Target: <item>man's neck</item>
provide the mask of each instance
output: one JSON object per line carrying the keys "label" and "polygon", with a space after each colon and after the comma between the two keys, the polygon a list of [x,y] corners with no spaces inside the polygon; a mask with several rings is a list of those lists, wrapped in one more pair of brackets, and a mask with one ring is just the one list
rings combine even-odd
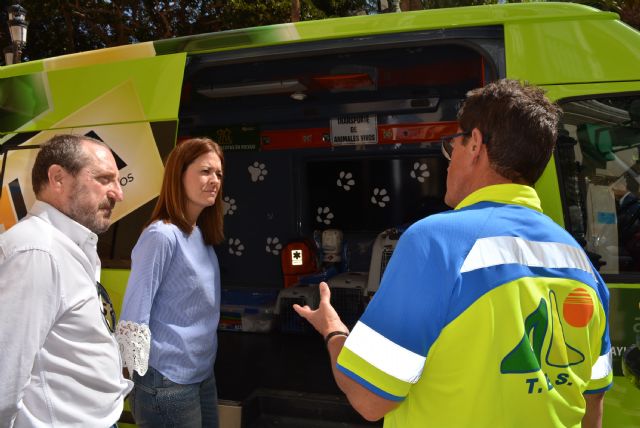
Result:
{"label": "man's neck", "polygon": [[482,188],[494,185],[505,184],[517,184],[511,180],[504,177],[491,168],[486,168],[488,169],[483,169],[481,173],[474,176],[474,178],[469,186],[469,191],[467,196],[476,191]]}

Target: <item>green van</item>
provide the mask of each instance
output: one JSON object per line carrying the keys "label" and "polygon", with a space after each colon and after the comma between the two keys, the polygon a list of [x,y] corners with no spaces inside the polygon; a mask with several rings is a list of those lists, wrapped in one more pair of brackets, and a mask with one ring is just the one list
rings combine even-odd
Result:
{"label": "green van", "polygon": [[[456,108],[468,90],[499,78],[521,79],[543,87],[564,109],[556,153],[536,186],[545,212],[581,242],[611,289],[610,320],[615,382],[605,399],[605,427],[640,427],[640,393],[622,373],[621,359],[640,333],[640,229],[640,212],[621,210],[640,195],[640,33],[621,22],[617,15],[570,3],[523,3],[373,15],[276,25],[177,38],[44,59],[0,68],[0,150],[3,155],[0,194],[0,233],[24,217],[34,201],[29,174],[36,150],[22,150],[61,132],[80,133],[104,140],[116,155],[125,197],[113,213],[117,221],[99,238],[103,280],[118,311],[126,288],[131,251],[158,196],[165,157],[178,140],[206,134],[222,145],[225,152],[225,243],[217,248],[224,290],[231,296],[250,295],[249,299],[230,302],[229,307],[250,306],[255,295],[273,297],[283,291],[286,244],[316,237],[323,231],[338,229],[345,240],[341,270],[369,274],[365,288],[370,295],[373,270],[379,277],[384,254],[375,243],[421,217],[447,209],[443,202],[447,164],[440,154],[439,137],[456,131]],[[315,336],[267,327],[263,334],[221,331],[216,371],[220,398],[242,409],[243,426],[248,426],[248,399],[260,390],[323,395],[310,409],[335,407],[336,385],[320,386],[320,376],[330,376]],[[336,422],[351,422],[351,417],[341,413]],[[271,300],[282,319],[286,312]],[[329,410],[315,414],[319,418],[329,418]],[[300,348],[318,355],[296,354]],[[121,422],[132,421],[126,411]]]}

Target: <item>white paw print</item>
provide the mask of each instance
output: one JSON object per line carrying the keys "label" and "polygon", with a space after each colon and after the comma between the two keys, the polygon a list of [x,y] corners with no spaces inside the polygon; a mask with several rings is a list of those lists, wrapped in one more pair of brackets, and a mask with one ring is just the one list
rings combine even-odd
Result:
{"label": "white paw print", "polygon": [[223,199],[223,213],[225,216],[227,215],[231,216],[232,215],[237,211],[237,207],[235,199],[228,197],[230,196],[225,196]]}
{"label": "white paw print", "polygon": [[229,253],[233,255],[240,256],[242,255],[245,248],[244,246],[238,238],[230,238],[228,241],[229,249]]}
{"label": "white paw print", "polygon": [[248,171],[250,175],[252,182],[263,181],[268,173],[267,169],[265,164],[256,161],[248,167]]}
{"label": "white paw print", "polygon": [[316,219],[318,223],[323,223],[326,225],[330,225],[333,218],[334,218],[334,214],[330,212],[330,208],[328,207],[318,207],[317,210],[317,214]]}
{"label": "white paw print", "polygon": [[274,255],[278,255],[279,254],[281,249],[282,249],[282,245],[280,242],[278,237],[267,237],[267,239],[266,252]]}
{"label": "white paw print", "polygon": [[425,181],[425,178],[430,176],[430,173],[428,169],[428,165],[425,163],[423,163],[416,162],[413,164],[413,168],[410,173],[410,176],[415,179],[422,183]]}
{"label": "white paw print", "polygon": [[352,188],[350,187],[355,185],[355,180],[353,180],[353,177],[351,172],[346,172],[342,171],[339,173],[339,177],[336,182],[337,186],[342,188],[346,191],[348,191]]}
{"label": "white paw print", "polygon": [[385,207],[386,203],[390,201],[390,198],[387,193],[388,193],[386,189],[382,189],[374,188],[372,198],[371,196],[371,201],[374,205],[378,205],[380,207]]}

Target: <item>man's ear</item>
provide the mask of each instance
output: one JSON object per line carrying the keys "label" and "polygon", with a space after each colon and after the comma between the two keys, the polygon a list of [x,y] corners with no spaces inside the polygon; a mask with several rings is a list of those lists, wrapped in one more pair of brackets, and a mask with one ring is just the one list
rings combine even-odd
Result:
{"label": "man's ear", "polygon": [[483,135],[481,131],[477,128],[473,128],[470,135],[468,144],[471,151],[475,157],[479,156],[482,151],[483,141]]}
{"label": "man's ear", "polygon": [[49,167],[48,172],[48,178],[49,186],[53,191],[58,192],[62,190],[64,180],[68,177],[68,172],[64,168],[56,164],[54,164]]}

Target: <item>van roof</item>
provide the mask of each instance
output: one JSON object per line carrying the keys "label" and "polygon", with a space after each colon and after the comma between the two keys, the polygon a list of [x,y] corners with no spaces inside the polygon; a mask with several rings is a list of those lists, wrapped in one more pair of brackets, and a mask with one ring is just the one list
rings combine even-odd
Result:
{"label": "van roof", "polygon": [[189,54],[204,53],[288,43],[377,35],[426,30],[512,24],[526,24],[556,21],[579,20],[604,20],[613,21],[620,18],[616,13],[604,12],[588,6],[570,3],[519,3],[515,4],[490,5],[435,9],[409,12],[368,15],[289,23],[201,34],[161,40],[154,42],[157,54],[184,52]]}

